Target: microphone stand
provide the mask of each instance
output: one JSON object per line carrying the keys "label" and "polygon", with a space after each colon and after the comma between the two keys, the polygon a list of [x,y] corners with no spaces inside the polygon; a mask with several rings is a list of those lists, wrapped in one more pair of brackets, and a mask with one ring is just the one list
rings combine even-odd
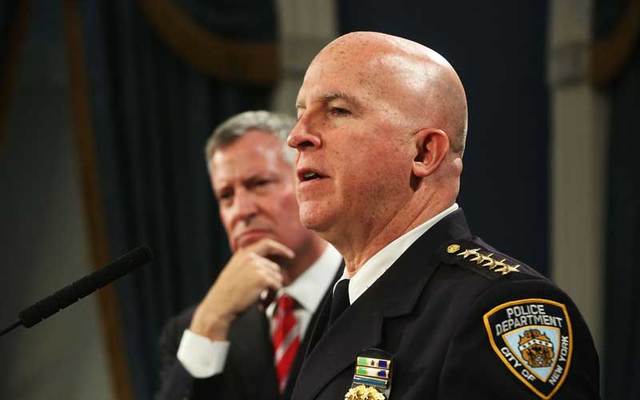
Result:
{"label": "microphone stand", "polygon": [[1,331],[0,332],[0,336],[2,336],[16,328],[21,325],[21,321],[19,319],[18,321],[6,328]]}

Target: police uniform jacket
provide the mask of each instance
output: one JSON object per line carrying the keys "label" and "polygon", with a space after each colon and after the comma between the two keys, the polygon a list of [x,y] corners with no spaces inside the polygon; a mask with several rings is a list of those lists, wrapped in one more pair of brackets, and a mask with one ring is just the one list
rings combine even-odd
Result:
{"label": "police uniform jacket", "polygon": [[[582,317],[572,300],[548,279],[526,265],[495,250],[471,234],[462,210],[458,209],[440,221],[420,238],[371,286],[328,327],[328,315],[331,299],[325,301],[310,341],[310,346],[293,393],[294,400],[324,399],[329,400],[343,399],[354,383],[377,375],[390,386],[389,398],[406,400],[417,399],[595,399],[599,398],[599,362],[592,338]],[[375,348],[389,355],[389,369],[368,368],[356,374],[356,358]],[[352,395],[351,399],[364,398]]]}

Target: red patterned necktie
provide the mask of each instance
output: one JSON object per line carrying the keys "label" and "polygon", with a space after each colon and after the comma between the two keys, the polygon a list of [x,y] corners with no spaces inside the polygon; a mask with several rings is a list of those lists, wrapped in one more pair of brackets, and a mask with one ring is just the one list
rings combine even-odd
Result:
{"label": "red patterned necktie", "polygon": [[284,392],[294,359],[300,344],[300,328],[297,319],[294,314],[294,310],[297,302],[290,296],[284,294],[278,299],[276,311],[274,316],[275,328],[272,338],[274,349],[274,359],[279,389],[281,393]]}

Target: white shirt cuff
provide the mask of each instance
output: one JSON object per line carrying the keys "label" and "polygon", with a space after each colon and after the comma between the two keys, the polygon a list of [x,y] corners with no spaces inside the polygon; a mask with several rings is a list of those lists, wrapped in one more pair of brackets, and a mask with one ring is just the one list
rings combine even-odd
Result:
{"label": "white shirt cuff", "polygon": [[188,372],[195,378],[207,378],[220,373],[223,371],[229,347],[229,341],[212,341],[206,337],[197,334],[187,329],[184,331],[177,354],[177,358]]}

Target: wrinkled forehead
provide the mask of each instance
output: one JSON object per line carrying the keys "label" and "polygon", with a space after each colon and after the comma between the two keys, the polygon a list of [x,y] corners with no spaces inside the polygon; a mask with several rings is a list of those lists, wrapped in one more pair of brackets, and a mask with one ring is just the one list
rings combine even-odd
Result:
{"label": "wrinkled forehead", "polygon": [[364,100],[375,100],[382,107],[400,107],[408,111],[416,107],[420,107],[421,98],[428,86],[433,74],[425,65],[425,61],[420,57],[387,49],[365,48],[334,47],[328,46],[313,60],[308,69],[298,96],[298,103],[309,102],[333,92],[346,93]]}
{"label": "wrinkled forehead", "polygon": [[273,135],[256,131],[247,134],[227,145],[223,146],[215,151],[209,161],[210,173],[215,183],[230,180],[241,180],[259,174],[265,174],[288,173],[292,171],[293,167],[284,154],[284,146],[281,140]]}

